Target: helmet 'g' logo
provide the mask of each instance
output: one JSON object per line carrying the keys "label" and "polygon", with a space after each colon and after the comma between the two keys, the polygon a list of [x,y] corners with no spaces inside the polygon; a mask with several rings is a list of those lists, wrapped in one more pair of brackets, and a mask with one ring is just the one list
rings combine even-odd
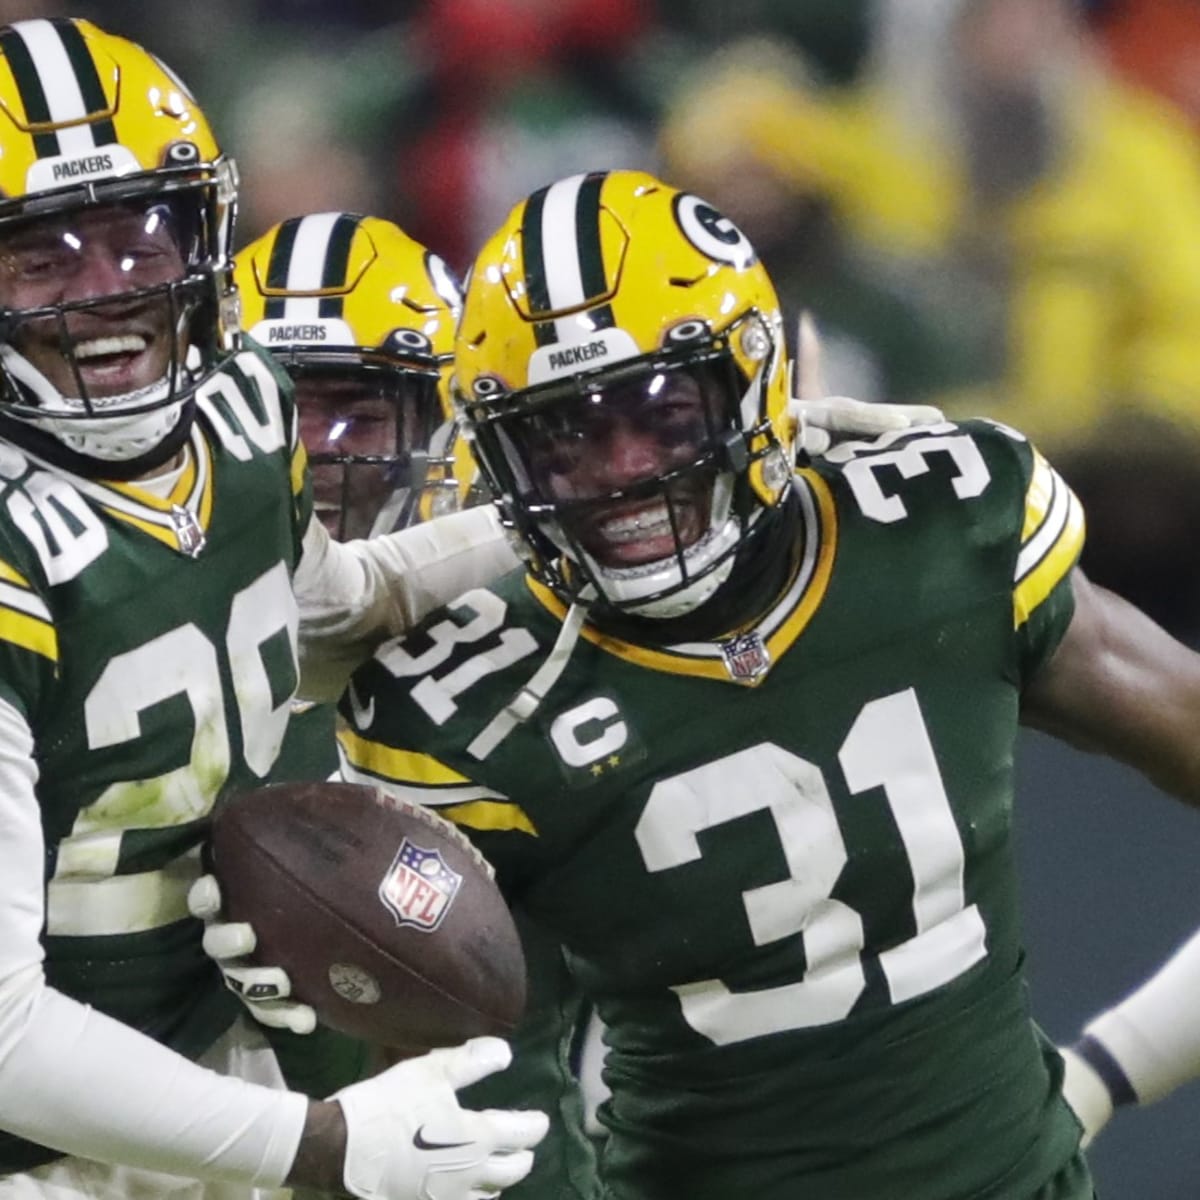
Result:
{"label": "helmet 'g' logo", "polygon": [[694,247],[709,258],[741,269],[755,263],[756,255],[748,239],[733,222],[697,196],[689,194],[681,194],[675,198],[674,209],[676,220],[683,234]]}

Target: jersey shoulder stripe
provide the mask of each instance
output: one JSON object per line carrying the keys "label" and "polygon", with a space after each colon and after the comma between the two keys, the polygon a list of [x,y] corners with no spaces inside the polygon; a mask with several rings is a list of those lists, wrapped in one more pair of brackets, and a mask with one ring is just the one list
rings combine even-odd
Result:
{"label": "jersey shoulder stripe", "polygon": [[302,493],[307,472],[308,464],[306,449],[303,442],[296,438],[292,451],[290,474],[291,491],[294,499],[299,497]]}
{"label": "jersey shoulder stripe", "polygon": [[1014,626],[1019,628],[1069,573],[1079,558],[1085,538],[1085,522],[1082,505],[1065,481],[1040,453],[1034,450],[1032,471],[1025,499],[1025,518],[1014,573]]}
{"label": "jersey shoulder stripe", "polygon": [[33,590],[25,577],[7,563],[0,561],[0,640],[22,647],[56,663],[58,659],[58,642],[52,616],[46,604]]}

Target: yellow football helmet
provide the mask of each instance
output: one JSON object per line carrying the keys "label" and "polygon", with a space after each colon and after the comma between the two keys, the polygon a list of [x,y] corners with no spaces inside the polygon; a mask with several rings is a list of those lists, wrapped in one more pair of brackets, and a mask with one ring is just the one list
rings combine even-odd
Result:
{"label": "yellow football helmet", "polygon": [[459,287],[443,261],[387,220],[342,212],[328,212],[287,219],[240,252],[235,259],[235,279],[241,298],[243,323],[250,336],[267,348],[295,381],[301,430],[312,464],[316,513],[334,536],[342,539],[386,532],[458,507],[470,481],[447,391],[453,348],[453,334],[461,303]]}
{"label": "yellow football helmet", "polygon": [[234,162],[221,153],[205,117],[184,85],[149,52],[84,20],[37,19],[0,28],[0,419],[3,435],[83,472],[131,478],[169,456],[183,441],[190,423],[190,395],[236,336],[236,306],[230,278],[229,251],[237,184]]}
{"label": "yellow football helmet", "polygon": [[533,573],[562,596],[574,596],[588,583],[612,607],[656,618],[681,615],[704,603],[730,574],[737,551],[761,532],[789,489],[794,429],[787,412],[787,367],[781,319],[773,286],[741,231],[705,202],[638,171],[573,176],[542,189],[517,206],[471,267],[456,344],[454,394],[481,468],[506,517],[525,540]]}

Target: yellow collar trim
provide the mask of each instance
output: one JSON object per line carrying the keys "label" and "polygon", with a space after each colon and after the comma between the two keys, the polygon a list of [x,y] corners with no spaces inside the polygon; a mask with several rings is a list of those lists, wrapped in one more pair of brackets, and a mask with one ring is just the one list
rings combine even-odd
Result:
{"label": "yellow collar trim", "polygon": [[[773,663],[795,643],[818,609],[826,593],[832,573],[837,549],[837,514],[829,484],[810,468],[797,471],[797,485],[801,493],[806,544],[809,548],[797,579],[781,602],[743,633],[755,631],[761,634]],[[671,674],[706,678],[733,684],[725,665],[720,642],[696,643],[674,649],[652,648],[631,644],[584,623],[580,636],[605,652],[642,667]],[[544,585],[527,575],[525,583],[538,602],[559,620],[565,619],[567,606]]]}
{"label": "yellow collar trim", "polygon": [[176,514],[181,510],[189,515],[205,536],[210,528],[213,504],[213,458],[211,450],[198,425],[193,427],[190,440],[185,449],[186,457],[184,469],[168,495],[162,498],[135,482],[108,482],[97,484],[97,499],[111,516],[133,526],[171,548],[185,553],[189,552],[182,539]]}

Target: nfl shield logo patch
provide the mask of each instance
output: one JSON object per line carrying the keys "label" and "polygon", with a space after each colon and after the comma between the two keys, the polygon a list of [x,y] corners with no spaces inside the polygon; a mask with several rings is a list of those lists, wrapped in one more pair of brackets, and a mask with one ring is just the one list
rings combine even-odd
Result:
{"label": "nfl shield logo patch", "polygon": [[770,655],[760,635],[755,631],[734,638],[722,644],[722,653],[725,666],[731,678],[736,682],[752,684],[765,675],[771,664]]}
{"label": "nfl shield logo patch", "polygon": [[423,932],[430,932],[437,928],[447,913],[461,884],[463,876],[449,867],[438,850],[421,848],[405,838],[398,849],[392,865],[380,884],[378,896],[394,916],[399,926],[411,925]]}
{"label": "nfl shield logo patch", "polygon": [[170,511],[170,516],[179,548],[184,553],[193,558],[197,557],[206,544],[206,538],[196,518],[191,511],[178,505],[173,505]]}

